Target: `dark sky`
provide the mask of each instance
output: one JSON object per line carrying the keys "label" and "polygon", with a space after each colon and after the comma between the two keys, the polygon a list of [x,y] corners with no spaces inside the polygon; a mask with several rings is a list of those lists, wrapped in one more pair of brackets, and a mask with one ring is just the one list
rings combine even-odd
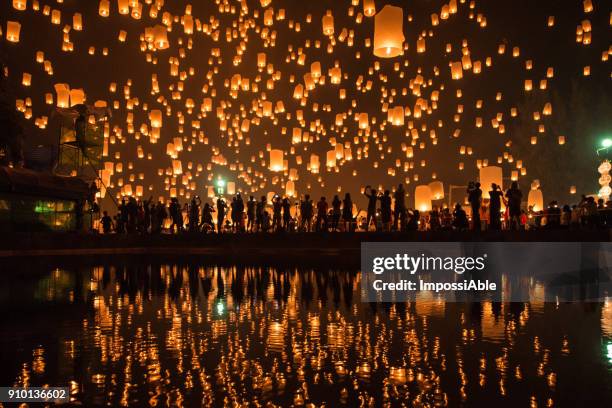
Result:
{"label": "dark sky", "polygon": [[[34,118],[50,114],[51,108],[44,103],[44,93],[52,92],[55,82],[85,89],[88,102],[120,100],[120,109],[114,110],[111,126],[123,129],[123,140],[111,146],[109,162],[120,150],[125,183],[130,174],[145,173],[144,181],[135,180],[131,185],[153,186],[153,196],[168,195],[157,169],[171,167],[171,158],[165,154],[166,143],[182,135],[184,147],[192,143],[191,120],[199,120],[208,144],[197,142],[179,155],[185,172],[189,161],[195,163],[192,172],[197,194],[205,195],[209,174],[236,181],[242,191],[257,189],[256,195],[285,191],[281,186],[288,177],[268,170],[266,145],[285,150],[290,168],[297,168],[300,177],[296,184],[297,192],[332,195],[339,187],[356,195],[366,183],[387,188],[409,180],[408,192],[412,195],[415,186],[432,181],[433,174],[446,185],[463,185],[479,176],[475,161],[487,159],[492,166],[507,151],[515,160],[501,164],[507,177],[521,159],[528,174],[519,180],[526,190],[534,179],[539,179],[546,199],[575,200],[568,195],[570,185],[577,185],[578,192],[595,193],[597,187],[595,144],[606,134],[612,135],[611,75],[610,62],[602,62],[602,54],[612,47],[611,2],[593,0],[595,11],[585,14],[581,0],[493,0],[458,3],[458,12],[434,27],[430,14],[439,13],[445,1],[376,1],[377,12],[387,3],[404,9],[403,31],[409,47],[402,56],[387,60],[376,58],[364,42],[374,34],[374,18],[366,17],[357,25],[354,17],[363,9],[360,1],[352,18],[347,15],[352,1],[327,1],[305,2],[273,0],[268,7],[285,10],[286,17],[268,29],[277,31],[275,47],[265,47],[261,35],[263,9],[258,1],[247,1],[249,13],[220,13],[215,1],[194,1],[192,15],[207,24],[212,16],[219,21],[219,42],[202,32],[186,35],[180,23],[174,23],[169,34],[170,49],[150,52],[159,64],[149,64],[138,40],[144,29],[161,23],[163,11],[179,17],[185,14],[186,1],[167,1],[156,19],[150,18],[146,2],[140,21],[118,13],[116,0],[111,0],[111,17],[99,17],[97,0],[40,1],[41,11],[34,11],[30,0],[26,11],[13,10],[10,1],[1,2],[0,21],[6,35],[6,21],[18,21],[23,25],[19,44],[0,41],[3,59],[9,70],[8,97],[12,100],[32,97],[33,119],[24,122],[28,145],[55,143],[58,135],[33,127]],[[232,104],[224,112],[237,116],[241,104],[250,120],[257,115],[250,109],[254,100],[263,101],[263,92],[269,101],[282,101],[291,119],[282,114],[260,119],[236,146],[228,147],[229,133],[221,130],[214,110],[225,101]],[[400,93],[420,73],[430,85],[421,89],[421,97],[428,100],[435,89],[440,93],[437,109],[417,119],[406,116],[404,127],[380,126],[386,119],[382,88],[399,92],[390,105],[414,108],[418,96]],[[165,117],[158,144],[150,144],[147,138],[127,133],[124,85],[131,78],[131,97],[139,97],[140,105],[133,110],[136,132],[142,123],[149,123],[143,104],[152,109],[164,109],[156,99],[163,94],[173,112]],[[292,97],[293,90],[314,61],[320,61],[324,75],[337,62],[346,76],[339,85],[319,85],[310,92],[304,107]],[[350,143],[354,160],[340,164],[337,172],[323,169],[316,176],[305,169],[311,153],[318,154],[323,165],[332,138]],[[472,61],[482,60],[483,72],[477,75],[467,71],[459,82],[451,79],[448,63],[460,60],[462,40],[466,39]],[[295,144],[295,154],[290,155],[292,127],[303,127],[295,120],[297,109],[304,109],[305,128],[319,119],[321,132],[311,143]],[[180,71],[193,67],[195,74],[185,80],[181,100],[172,100],[169,87],[180,80],[170,76],[169,58],[179,56],[181,38],[186,56],[180,59]],[[260,74],[259,92],[242,92],[233,100],[223,82],[237,73],[252,81]],[[264,89],[270,75],[256,69],[257,52],[263,52],[281,75],[273,90]],[[69,32],[75,52],[62,52],[62,27],[71,25],[74,12],[83,14],[84,30]],[[322,34],[321,18],[329,8],[334,14],[336,44],[331,54],[325,50],[330,39]],[[407,158],[400,145],[412,143],[407,133],[409,120],[419,131],[418,143],[424,142],[424,149],[414,146],[414,158]],[[356,112],[367,112],[377,123],[371,125],[367,141],[351,115]],[[592,43],[587,46],[576,42],[576,27],[588,18],[592,27]],[[230,163],[243,164],[245,173],[215,164],[206,172],[215,147]],[[226,42],[225,29],[252,20],[245,37]],[[304,67],[284,60],[310,39],[312,47],[303,49],[307,57]],[[48,76],[34,58],[39,49],[53,63],[54,76]],[[41,12],[45,4],[62,12],[62,23],[56,26]],[[214,87],[213,112],[198,119],[203,97],[210,97]],[[553,114],[534,122],[533,113],[542,110],[545,102],[553,103]],[[219,68],[207,96],[202,91],[208,70]],[[354,31],[354,46],[337,40],[343,28]],[[240,64],[235,67],[231,62],[242,39],[247,45]],[[359,75],[372,82],[371,90],[363,93],[355,87]],[[490,125],[497,113],[503,113],[504,135]],[[543,91],[538,88],[549,66],[556,73]],[[208,64],[212,48],[221,48],[222,63]],[[417,40],[422,32],[427,32],[425,53],[416,53]],[[345,130],[334,127],[335,114],[351,112],[344,121]],[[157,73],[161,94],[151,96],[151,75]],[[22,72],[32,73],[32,87],[21,86]],[[136,153],[139,144],[154,160],[139,160]],[[197,107],[190,116],[185,107],[185,99],[193,98]],[[357,150],[368,145],[369,157],[357,161]],[[524,79],[533,79],[535,91],[528,93],[524,91]],[[394,177],[387,174],[398,158],[402,162]],[[180,134],[177,113],[185,115],[184,133]],[[460,145],[473,148],[473,155],[459,155]],[[252,167],[252,187],[245,183],[246,168]],[[486,16],[487,26],[481,28],[475,20],[478,15]],[[117,41],[120,29],[128,32],[125,44]],[[289,28],[290,19],[302,25],[299,33]],[[378,60],[381,69],[370,76],[367,72]],[[265,163],[249,159],[263,150]],[[555,27],[547,27],[547,18],[555,15]],[[520,47],[520,57],[512,58],[512,47]],[[117,93],[109,93],[109,83],[117,82]],[[347,99],[338,99],[339,88],[346,89]],[[501,43],[507,47],[504,56],[496,53]],[[591,66],[591,76],[583,77],[583,67]],[[414,168],[404,172],[404,162],[414,162]],[[566,144],[560,147],[557,136],[566,135]],[[87,55],[89,46],[96,46],[96,56]],[[513,106],[520,111],[515,119],[509,115]],[[227,4],[240,10],[240,2],[230,0]],[[432,144],[430,129],[435,129],[437,144]],[[195,172],[196,163],[204,164],[204,172]],[[475,126],[476,117],[482,117],[482,129]],[[304,163],[297,166],[295,156],[302,155]],[[102,47],[109,47],[109,57],[102,56]],[[533,68],[526,71],[526,60],[533,60]],[[529,142],[532,135],[538,135],[538,145]],[[492,57],[492,67],[485,67],[486,57]],[[536,133],[539,124],[546,126],[543,134]],[[397,61],[403,66],[399,72],[392,68]],[[186,49],[187,39],[192,38],[193,48]],[[312,23],[306,23],[306,14],[312,13]],[[455,119],[459,105],[463,105],[463,112]],[[312,104],[319,103],[319,112],[313,112]],[[482,109],[476,109],[476,100],[482,100]],[[451,44],[452,52],[445,53],[446,44]],[[329,103],[331,112],[320,110]],[[126,169],[131,160],[134,170]],[[321,41],[319,50],[312,44]]]}

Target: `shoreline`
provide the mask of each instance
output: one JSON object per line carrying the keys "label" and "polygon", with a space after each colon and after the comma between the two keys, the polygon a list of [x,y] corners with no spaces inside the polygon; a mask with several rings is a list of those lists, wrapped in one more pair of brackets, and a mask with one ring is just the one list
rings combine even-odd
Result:
{"label": "shoreline", "polygon": [[608,242],[612,241],[612,230],[607,229],[583,230],[488,231],[479,233],[450,231],[373,232],[281,233],[204,234],[158,235],[109,235],[66,233],[17,233],[0,236],[0,258],[38,257],[69,256],[67,257],[122,255],[203,256],[226,258],[267,258],[271,260],[287,260],[320,258],[337,259],[359,256],[362,242]]}

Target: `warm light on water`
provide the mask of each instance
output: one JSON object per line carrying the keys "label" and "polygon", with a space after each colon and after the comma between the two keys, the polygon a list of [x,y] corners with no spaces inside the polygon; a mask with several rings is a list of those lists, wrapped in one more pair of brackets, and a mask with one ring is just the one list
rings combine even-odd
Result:
{"label": "warm light on water", "polygon": [[43,265],[24,277],[3,277],[0,305],[10,313],[2,335],[2,385],[69,386],[73,401],[89,406],[210,406],[260,404],[349,406],[405,403],[414,406],[581,406],[596,405],[612,396],[612,315],[609,301],[602,304],[557,304],[540,302],[540,293],[534,293],[532,304],[502,303],[445,303],[434,297],[422,295],[413,303],[376,305],[359,302],[359,274],[355,271],[330,271],[322,268],[220,267],[196,264],[169,264],[135,260],[127,264],[51,268]]}

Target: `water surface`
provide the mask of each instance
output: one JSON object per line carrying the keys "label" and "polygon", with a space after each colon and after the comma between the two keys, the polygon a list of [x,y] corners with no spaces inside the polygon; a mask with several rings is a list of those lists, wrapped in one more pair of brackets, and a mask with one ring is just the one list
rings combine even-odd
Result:
{"label": "water surface", "polygon": [[432,297],[421,297],[415,302],[396,304],[362,304],[359,295],[360,278],[357,269],[335,270],[319,266],[286,266],[210,265],[201,259],[182,261],[135,258],[77,263],[58,260],[1,266],[0,306],[4,312],[0,340],[0,386],[70,386],[73,403],[88,406],[219,406],[252,404],[351,406],[484,406],[488,407],[609,406],[612,396],[612,300],[600,303],[445,303]]}

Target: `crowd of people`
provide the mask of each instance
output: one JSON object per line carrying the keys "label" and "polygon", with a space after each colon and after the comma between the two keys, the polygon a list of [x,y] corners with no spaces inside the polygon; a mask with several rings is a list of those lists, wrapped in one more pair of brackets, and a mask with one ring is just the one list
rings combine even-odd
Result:
{"label": "crowd of people", "polygon": [[408,208],[406,204],[406,191],[401,183],[393,192],[386,190],[381,192],[367,185],[363,193],[368,203],[365,212],[356,211],[350,193],[346,193],[342,199],[336,194],[330,202],[324,196],[315,202],[307,193],[298,202],[275,194],[270,203],[265,195],[257,199],[252,195],[245,201],[239,192],[228,200],[220,196],[214,203],[204,202],[197,196],[182,205],[177,198],[172,198],[167,205],[160,201],[154,203],[152,199],[140,200],[130,196],[122,199],[116,215],[112,218],[105,210],[100,220],[103,233],[161,233],[236,232],[310,232],[396,231],[455,230],[464,231],[537,229],[542,228],[593,228],[609,226],[612,222],[612,202],[604,203],[604,199],[583,196],[578,204],[560,206],[553,200],[544,210],[525,206],[523,194],[515,181],[505,193],[497,184],[491,184],[487,199],[483,199],[483,192],[479,182],[470,182],[467,189],[467,212],[461,203],[456,203],[452,209],[446,206],[434,206],[428,211]]}

